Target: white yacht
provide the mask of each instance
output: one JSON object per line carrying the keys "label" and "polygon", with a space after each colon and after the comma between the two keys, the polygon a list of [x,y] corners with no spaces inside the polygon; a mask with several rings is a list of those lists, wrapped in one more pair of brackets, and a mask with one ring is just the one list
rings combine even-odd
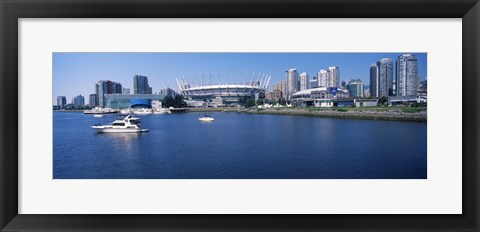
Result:
{"label": "white yacht", "polygon": [[198,118],[200,121],[209,122],[215,121],[214,120],[214,118],[210,116],[205,114],[204,117]]}
{"label": "white yacht", "polygon": [[134,117],[130,115],[126,115],[125,117],[118,117],[115,121],[110,124],[106,125],[98,125],[96,124],[93,126],[90,127],[94,129],[98,132],[101,133],[132,133],[147,132],[150,130],[146,129],[142,129],[141,126],[141,122],[140,118],[134,118]]}

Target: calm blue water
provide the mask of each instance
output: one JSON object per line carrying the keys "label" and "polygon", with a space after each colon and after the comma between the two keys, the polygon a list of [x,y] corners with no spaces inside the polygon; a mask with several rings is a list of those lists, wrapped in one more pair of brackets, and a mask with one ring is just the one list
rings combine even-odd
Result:
{"label": "calm blue water", "polygon": [[53,119],[53,177],[60,179],[133,179],[153,178],[158,179],[234,179],[239,178],[258,179],[360,179],[420,179],[427,178],[427,123],[421,123],[339,119],[276,115],[260,115],[229,113],[212,113],[215,123],[203,123],[197,120],[201,113],[184,113],[165,115],[153,115],[141,116],[143,127],[151,129],[149,133],[133,134],[107,134],[97,133],[88,126],[98,123],[110,123],[116,118],[115,114],[99,118],[80,113],[54,112]]}

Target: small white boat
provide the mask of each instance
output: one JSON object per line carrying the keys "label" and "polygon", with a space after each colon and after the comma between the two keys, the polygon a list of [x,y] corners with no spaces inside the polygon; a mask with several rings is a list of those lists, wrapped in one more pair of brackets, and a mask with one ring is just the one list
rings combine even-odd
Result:
{"label": "small white boat", "polygon": [[118,110],[116,110],[108,108],[103,108],[97,107],[91,110],[84,110],[84,114],[109,114],[118,113]]}
{"label": "small white boat", "polygon": [[172,112],[168,109],[164,108],[160,108],[155,110],[154,109],[153,114],[163,114],[167,113],[169,114]]}
{"label": "small white boat", "polygon": [[93,117],[103,117],[103,114],[93,114]]}
{"label": "small white boat", "polygon": [[134,118],[134,117],[130,115],[126,115],[125,117],[118,117],[115,121],[110,124],[104,125],[96,125],[90,127],[94,129],[98,132],[101,133],[132,133],[147,132],[150,130],[146,129],[142,129],[141,126],[141,122],[140,118]]}
{"label": "small white boat", "polygon": [[122,114],[131,114],[131,110],[129,109],[121,109],[120,112]]}
{"label": "small white boat", "polygon": [[210,116],[205,114],[204,117],[198,118],[200,121],[209,122],[215,121],[214,120],[214,118]]}
{"label": "small white boat", "polygon": [[141,109],[133,109],[130,111],[134,114],[140,115],[144,115],[153,114],[153,110],[148,108],[143,108]]}

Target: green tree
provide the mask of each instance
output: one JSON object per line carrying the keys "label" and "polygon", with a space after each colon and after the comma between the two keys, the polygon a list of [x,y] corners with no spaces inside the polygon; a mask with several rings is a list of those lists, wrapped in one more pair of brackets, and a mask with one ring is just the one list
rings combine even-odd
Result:
{"label": "green tree", "polygon": [[382,105],[387,102],[388,102],[388,97],[384,96],[383,96],[379,99],[378,103]]}
{"label": "green tree", "polygon": [[186,102],[184,101],[183,100],[182,96],[180,95],[176,95],[174,99],[173,100],[173,107],[176,108],[182,108],[187,106]]}
{"label": "green tree", "polygon": [[174,105],[174,98],[170,96],[167,96],[163,98],[162,102],[162,106],[166,108],[171,107],[175,106]]}
{"label": "green tree", "polygon": [[244,105],[245,108],[247,108],[255,106],[255,100],[250,98],[248,99],[247,99]]}

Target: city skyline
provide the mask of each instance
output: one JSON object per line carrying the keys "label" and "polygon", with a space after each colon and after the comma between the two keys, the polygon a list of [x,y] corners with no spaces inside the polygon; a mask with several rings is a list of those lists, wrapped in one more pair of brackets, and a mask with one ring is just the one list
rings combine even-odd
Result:
{"label": "city skyline", "polygon": [[55,106],[58,96],[66,96],[68,103],[74,97],[79,95],[86,96],[95,93],[95,83],[101,80],[107,80],[120,83],[124,88],[134,89],[132,78],[136,75],[147,76],[152,92],[158,92],[166,87],[178,90],[174,78],[181,77],[187,77],[198,82],[203,81],[208,82],[212,76],[213,82],[236,82],[244,80],[242,75],[256,73],[267,73],[273,78],[270,82],[269,89],[285,80],[285,72],[290,69],[296,69],[299,74],[305,72],[312,79],[323,69],[333,66],[339,67],[341,71],[340,82],[352,79],[361,79],[366,86],[370,83],[370,66],[383,58],[388,58],[396,62],[398,56],[409,53],[418,57],[418,74],[422,82],[427,76],[427,53],[416,53],[402,52],[400,53],[53,53],[53,92],[52,101]]}

